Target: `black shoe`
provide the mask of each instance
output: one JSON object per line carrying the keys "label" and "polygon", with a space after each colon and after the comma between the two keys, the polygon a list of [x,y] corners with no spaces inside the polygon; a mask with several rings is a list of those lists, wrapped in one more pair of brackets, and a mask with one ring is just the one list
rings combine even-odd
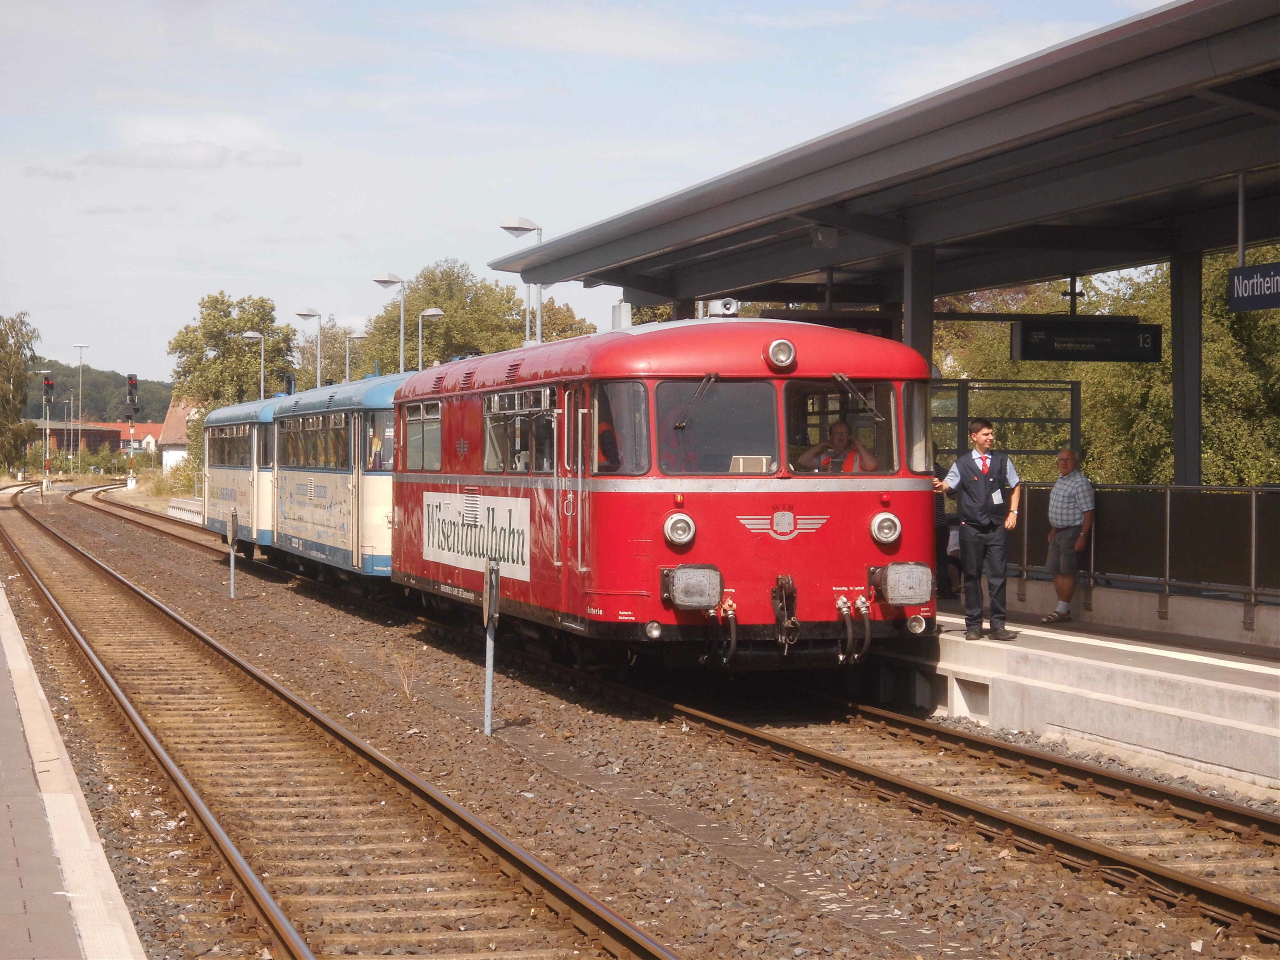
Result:
{"label": "black shoe", "polygon": [[996,630],[992,630],[989,635],[991,639],[999,641],[1013,641],[1020,635],[1003,626]]}
{"label": "black shoe", "polygon": [[970,641],[978,641],[982,639],[983,635],[981,629],[968,629],[965,634],[965,640]]}

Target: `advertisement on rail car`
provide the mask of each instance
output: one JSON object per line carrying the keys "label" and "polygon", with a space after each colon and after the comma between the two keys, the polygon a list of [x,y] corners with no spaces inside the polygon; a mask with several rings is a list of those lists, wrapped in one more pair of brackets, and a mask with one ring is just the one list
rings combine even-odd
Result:
{"label": "advertisement on rail car", "polygon": [[522,497],[495,497],[469,493],[453,494],[427,491],[423,493],[422,543],[424,560],[482,572],[489,558],[499,559],[502,577],[528,582],[530,578],[530,501]]}

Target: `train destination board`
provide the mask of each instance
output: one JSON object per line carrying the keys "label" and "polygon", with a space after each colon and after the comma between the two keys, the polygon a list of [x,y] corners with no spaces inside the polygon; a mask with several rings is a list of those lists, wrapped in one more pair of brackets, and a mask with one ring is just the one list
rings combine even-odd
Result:
{"label": "train destination board", "polygon": [[1230,269],[1228,290],[1229,310],[1235,312],[1280,308],[1280,263],[1270,263]]}
{"label": "train destination board", "polygon": [[1011,322],[1010,355],[1012,360],[1118,362],[1159,362],[1162,354],[1162,327],[1157,324],[1141,324],[1129,319],[1088,319],[1065,316],[1060,320],[1036,319]]}

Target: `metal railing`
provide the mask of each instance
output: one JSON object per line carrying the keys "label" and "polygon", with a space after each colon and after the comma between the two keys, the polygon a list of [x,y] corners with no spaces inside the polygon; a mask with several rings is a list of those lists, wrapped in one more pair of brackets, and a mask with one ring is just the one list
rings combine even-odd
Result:
{"label": "metal railing", "polygon": [[[1171,591],[1238,596],[1243,603],[1243,628],[1253,630],[1256,604],[1265,601],[1280,601],[1280,486],[1247,487],[1098,484],[1096,490],[1095,526],[1089,541],[1083,604],[1092,610],[1091,588],[1120,582],[1159,591],[1159,618],[1167,619]],[[1017,569],[1018,599],[1025,601],[1028,574],[1047,573],[1045,565],[1030,563],[1030,557],[1047,548],[1049,483],[1024,483],[1019,530],[1011,539],[1008,562]]]}
{"label": "metal railing", "polygon": [[1056,473],[1056,454],[1064,447],[1081,450],[1081,385],[1079,381],[1051,380],[1034,381],[1022,380],[934,379],[931,383],[931,414],[933,437],[938,447],[939,461],[947,463],[969,451],[968,424],[971,417],[981,417],[991,420],[996,430],[999,450],[1019,458],[1018,467],[1030,477],[1048,478]]}

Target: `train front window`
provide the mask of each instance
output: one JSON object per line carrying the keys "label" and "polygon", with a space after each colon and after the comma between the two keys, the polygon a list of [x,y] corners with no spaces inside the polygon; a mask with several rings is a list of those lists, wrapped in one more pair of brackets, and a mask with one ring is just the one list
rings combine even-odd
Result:
{"label": "train front window", "polygon": [[671,475],[698,474],[738,474],[771,475],[778,470],[778,434],[776,390],[770,381],[721,380],[711,373],[701,381],[678,380],[660,382],[655,391],[659,464],[663,473]]}
{"label": "train front window", "polygon": [[787,383],[784,390],[787,453],[790,470],[795,474],[884,474],[897,472],[896,392],[890,381],[857,381],[838,375],[828,380],[795,380]]}

